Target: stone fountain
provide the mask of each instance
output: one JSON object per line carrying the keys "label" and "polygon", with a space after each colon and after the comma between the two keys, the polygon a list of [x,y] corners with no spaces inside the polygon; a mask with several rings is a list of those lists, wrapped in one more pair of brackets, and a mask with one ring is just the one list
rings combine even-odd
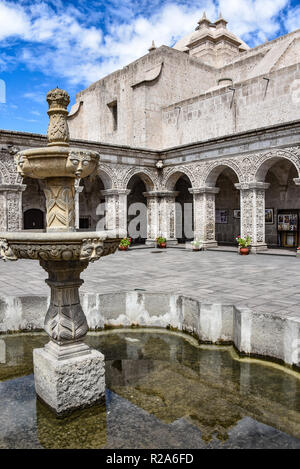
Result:
{"label": "stone fountain", "polygon": [[[0,258],[7,260],[29,259],[38,260],[50,277],[45,282],[50,286],[51,294],[50,305],[46,315],[44,327],[51,340],[43,349],[35,349],[33,354],[34,364],[35,388],[39,397],[58,414],[63,414],[72,410],[94,404],[104,399],[105,387],[104,358],[101,353],[88,347],[83,340],[88,330],[88,324],[80,303],[79,288],[83,282],[80,278],[81,272],[88,267],[89,262],[93,262],[106,255],[114,253],[118,247],[120,240],[126,233],[113,231],[95,232],[75,232],[75,181],[91,174],[97,167],[100,158],[96,152],[70,147],[67,118],[70,99],[66,91],[56,88],[47,94],[49,122],[47,147],[30,149],[19,152],[16,156],[17,171],[23,176],[43,180],[46,200],[47,222],[46,233],[23,232],[10,232],[0,233]],[[23,279],[26,281],[26,271]]]}

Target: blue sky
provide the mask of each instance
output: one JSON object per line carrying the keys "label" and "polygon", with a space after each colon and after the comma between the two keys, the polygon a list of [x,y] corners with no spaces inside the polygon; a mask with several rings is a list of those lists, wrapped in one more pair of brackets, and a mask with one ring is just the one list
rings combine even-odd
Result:
{"label": "blue sky", "polygon": [[[66,89],[71,97],[71,104],[75,103],[75,94],[97,80],[145,54],[153,39],[158,47],[163,44],[171,46],[179,39],[194,29],[204,10],[211,21],[215,21],[220,10],[229,23],[228,28],[240,37],[252,47],[294,30],[300,28],[300,0],[186,0],[157,0],[65,1],[57,0],[44,2],[28,0],[14,1],[0,1],[0,81],[0,129],[6,129],[42,133],[46,133],[48,124],[46,96],[47,91],[57,86]],[[4,102],[4,82],[6,89]]]}

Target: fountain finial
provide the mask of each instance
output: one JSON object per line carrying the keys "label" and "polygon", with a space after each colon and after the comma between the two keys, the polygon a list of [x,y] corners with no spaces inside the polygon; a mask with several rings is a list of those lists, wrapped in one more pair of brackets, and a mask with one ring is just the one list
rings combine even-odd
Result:
{"label": "fountain finial", "polygon": [[67,120],[68,112],[67,107],[70,103],[70,99],[69,95],[66,91],[59,88],[56,88],[49,91],[46,98],[49,106],[48,115],[49,115],[48,138],[48,146],[59,145],[69,146],[69,133]]}

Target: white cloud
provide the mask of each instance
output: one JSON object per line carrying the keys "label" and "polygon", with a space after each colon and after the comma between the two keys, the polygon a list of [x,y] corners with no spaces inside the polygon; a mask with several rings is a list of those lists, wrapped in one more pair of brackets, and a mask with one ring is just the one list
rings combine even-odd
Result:
{"label": "white cloud", "polygon": [[219,0],[219,5],[224,17],[230,19],[230,29],[239,36],[243,36],[245,41],[252,39],[253,44],[258,44],[263,42],[278,33],[279,33],[281,28],[280,15],[281,10],[288,5],[288,0],[264,0],[263,2],[260,0]]}
{"label": "white cloud", "polygon": [[[71,85],[86,85],[127,64],[145,54],[153,39],[158,47],[163,44],[172,46],[176,41],[193,30],[205,9],[209,19],[216,20],[218,9],[229,22],[229,29],[247,41],[252,40],[252,45],[260,43],[280,32],[283,23],[280,14],[288,4],[288,0],[264,0],[263,5],[261,0],[172,0],[168,1],[160,0],[131,0],[103,2],[95,1],[66,4],[60,1],[37,2],[31,1],[15,3],[0,0],[0,40],[4,45],[19,41],[15,60],[24,64],[32,71],[39,71],[50,76],[66,78]],[[285,23],[288,31],[299,27],[300,12],[299,7],[294,15],[287,15]]]}
{"label": "white cloud", "polygon": [[285,25],[286,27],[288,32],[290,32],[300,28],[300,6],[297,7],[292,9],[288,11],[287,20],[286,18]]}
{"label": "white cloud", "polygon": [[5,2],[0,2],[0,41],[8,37],[13,36],[11,37],[17,36],[24,37],[28,32],[30,25],[30,21],[24,11],[21,7],[15,4],[9,4]]}

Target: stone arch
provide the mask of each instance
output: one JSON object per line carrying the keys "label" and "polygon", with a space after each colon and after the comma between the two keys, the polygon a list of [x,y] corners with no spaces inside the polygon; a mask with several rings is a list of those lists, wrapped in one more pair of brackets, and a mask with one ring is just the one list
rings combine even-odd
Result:
{"label": "stone arch", "polygon": [[133,168],[133,172],[127,173],[123,183],[126,183],[127,195],[127,228],[128,236],[132,239],[132,243],[144,244],[146,242],[148,229],[148,208],[147,199],[145,196],[146,192],[154,191],[155,187],[154,182],[149,174],[139,170],[134,170],[137,168]]}
{"label": "stone arch", "polygon": [[162,187],[170,191],[174,190],[176,184],[180,177],[185,176],[189,179],[190,183],[193,188],[194,186],[195,179],[192,173],[188,167],[175,167],[170,170],[166,171],[166,173],[163,178]]}
{"label": "stone arch", "polygon": [[97,169],[97,175],[99,176],[103,183],[105,190],[110,189],[112,188],[113,184],[114,176],[114,172],[113,170],[110,166],[103,164],[102,165],[101,161]]}
{"label": "stone arch", "polygon": [[239,183],[243,181],[243,174],[239,166],[236,162],[228,160],[221,160],[221,161],[213,163],[207,167],[203,175],[203,185],[206,186],[214,187],[218,178],[224,170],[228,168],[232,170],[235,174],[237,178]]}
{"label": "stone arch", "polygon": [[152,191],[156,189],[157,188],[157,184],[155,179],[155,175],[152,172],[145,168],[131,168],[130,170],[125,173],[122,179],[122,185],[126,190],[127,188],[129,183],[133,176],[138,176],[144,183],[147,191]]}
{"label": "stone arch", "polygon": [[296,152],[289,150],[275,150],[259,156],[256,162],[253,177],[254,175],[254,180],[260,182],[264,182],[266,177],[267,173],[272,166],[281,159],[287,160],[294,165],[298,174],[298,177],[300,177],[300,155]]}

